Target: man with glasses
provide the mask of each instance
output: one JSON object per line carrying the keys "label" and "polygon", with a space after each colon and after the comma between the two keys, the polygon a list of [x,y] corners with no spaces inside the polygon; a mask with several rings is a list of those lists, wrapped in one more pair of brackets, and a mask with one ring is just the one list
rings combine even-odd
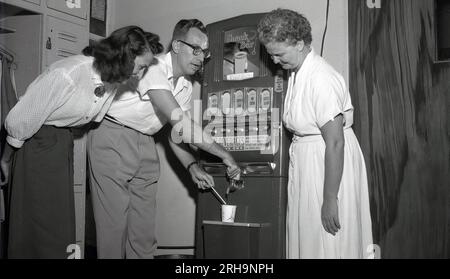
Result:
{"label": "man with glasses", "polygon": [[172,61],[173,69],[173,74],[175,78],[179,77],[183,77],[189,80],[197,73],[202,70],[204,61],[209,58],[211,54],[208,48],[208,39],[206,29],[202,23],[194,18],[190,20],[182,20],[178,22],[174,29],[172,40],[171,44],[169,48],[172,59],[176,59]]}
{"label": "man with glasses", "polygon": [[210,58],[210,56],[211,54],[209,49],[203,49],[199,46],[193,45],[186,42],[182,40],[178,40],[178,42],[180,42],[188,46],[193,49],[193,53],[195,56],[199,56],[200,54],[204,54],[205,59]]}
{"label": "man with glasses", "polygon": [[[160,130],[167,122],[174,127],[179,123],[172,119],[171,112],[180,108],[190,121],[189,113],[192,91],[192,76],[202,70],[204,61],[209,55],[206,28],[198,19],[180,20],[175,27],[169,52],[157,58],[137,85],[129,83],[123,86],[112,105],[103,123],[89,134],[87,148],[89,156],[90,183],[97,237],[97,254],[99,258],[152,258],[157,247],[155,233],[156,201],[157,182],[159,178],[159,160],[152,136]],[[199,167],[187,144],[175,144],[169,136],[169,144],[184,167],[188,170],[199,189],[206,189],[214,186],[214,179]],[[209,139],[193,145],[221,158],[228,168],[228,175],[232,178],[240,174],[239,168],[230,154],[212,140]],[[192,125],[197,135],[204,133],[198,125]],[[183,141],[188,143],[186,139],[188,132],[180,130],[183,134]]]}

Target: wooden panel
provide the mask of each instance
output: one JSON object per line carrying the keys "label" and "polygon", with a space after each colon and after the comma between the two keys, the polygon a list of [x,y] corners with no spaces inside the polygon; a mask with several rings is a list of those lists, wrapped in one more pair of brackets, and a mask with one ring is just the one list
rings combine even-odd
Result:
{"label": "wooden panel", "polygon": [[434,64],[435,50],[433,0],[407,0],[381,1],[381,8],[369,9],[365,0],[349,0],[350,72],[350,88],[355,109],[355,130],[360,140],[367,164],[370,187],[372,216],[375,242],[381,245],[382,258],[448,258],[449,254],[449,134],[448,112],[450,93],[450,64]]}

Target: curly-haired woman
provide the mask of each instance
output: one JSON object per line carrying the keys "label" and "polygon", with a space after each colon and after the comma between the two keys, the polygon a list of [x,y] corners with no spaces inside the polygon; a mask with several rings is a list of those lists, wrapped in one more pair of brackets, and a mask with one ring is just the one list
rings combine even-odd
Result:
{"label": "curly-haired woman", "polygon": [[356,137],[352,129],[353,121],[353,109],[349,92],[341,75],[332,68],[323,58],[316,54],[311,46],[312,39],[310,23],[305,17],[294,11],[283,9],[277,9],[267,14],[258,25],[259,38],[276,64],[280,64],[282,68],[291,72],[287,95],[285,100],[283,120],[285,125],[294,135],[290,150],[290,162],[287,213],[287,258],[365,258],[369,256],[367,250],[372,243],[372,231],[366,170],[363,155]]}

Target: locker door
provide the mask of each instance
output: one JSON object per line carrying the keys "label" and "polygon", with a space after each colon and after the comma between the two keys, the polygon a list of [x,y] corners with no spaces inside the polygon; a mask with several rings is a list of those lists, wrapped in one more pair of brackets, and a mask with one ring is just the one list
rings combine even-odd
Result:
{"label": "locker door", "polygon": [[50,65],[56,61],[71,56],[80,54],[84,47],[88,46],[89,35],[86,27],[50,16],[47,16],[47,35],[48,37],[45,44],[47,53],[46,66]]}
{"label": "locker door", "polygon": [[[53,17],[47,15],[47,30],[46,53],[46,67],[59,60],[74,55],[81,54],[82,49],[87,46],[89,42],[89,33],[87,27]],[[74,130],[74,190],[76,222],[76,244],[80,246],[82,258],[84,254],[85,232],[85,211],[86,189],[86,137],[83,130]]]}
{"label": "locker door", "polygon": [[89,1],[85,0],[47,0],[47,7],[51,9],[55,10],[71,15],[84,19],[87,19]]}

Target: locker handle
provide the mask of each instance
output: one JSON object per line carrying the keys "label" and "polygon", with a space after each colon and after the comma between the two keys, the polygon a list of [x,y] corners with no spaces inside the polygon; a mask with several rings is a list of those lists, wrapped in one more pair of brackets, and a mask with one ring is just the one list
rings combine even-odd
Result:
{"label": "locker handle", "polygon": [[46,49],[47,49],[51,50],[52,48],[52,44],[51,39],[49,36],[46,43]]}

